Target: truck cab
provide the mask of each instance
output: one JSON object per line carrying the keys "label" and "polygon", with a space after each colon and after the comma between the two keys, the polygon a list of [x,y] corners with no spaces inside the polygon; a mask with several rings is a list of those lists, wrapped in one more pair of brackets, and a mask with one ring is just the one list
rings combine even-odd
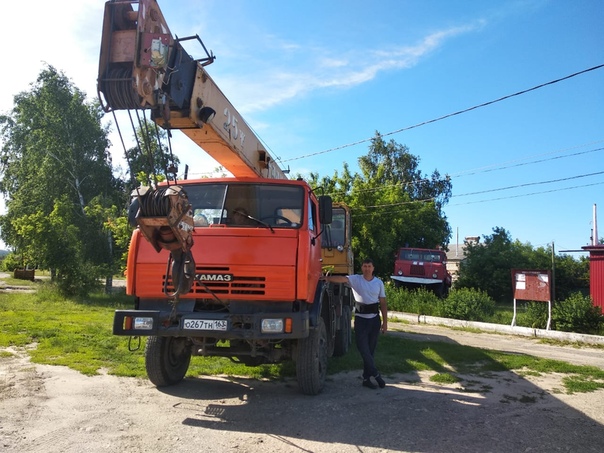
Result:
{"label": "truck cab", "polygon": [[394,271],[391,278],[394,283],[395,287],[403,287],[411,289],[422,287],[432,290],[440,297],[446,297],[450,289],[452,282],[452,276],[446,269],[447,260],[445,251],[435,249],[429,249],[404,247],[399,249],[395,256]]}

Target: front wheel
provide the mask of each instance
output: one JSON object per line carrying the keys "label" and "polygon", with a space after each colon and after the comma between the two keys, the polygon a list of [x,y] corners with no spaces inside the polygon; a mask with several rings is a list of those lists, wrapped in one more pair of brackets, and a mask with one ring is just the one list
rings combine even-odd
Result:
{"label": "front wheel", "polygon": [[150,336],[147,340],[145,352],[145,361],[147,374],[150,381],[158,387],[166,386],[175,384],[181,381],[184,377],[189,367],[191,356],[191,345],[187,338]]}
{"label": "front wheel", "polygon": [[296,362],[296,372],[299,387],[302,393],[309,395],[317,395],[323,390],[327,371],[328,355],[328,342],[326,328],[323,318],[319,317],[317,326],[313,329],[311,329],[308,337],[303,339],[298,340],[298,356]]}

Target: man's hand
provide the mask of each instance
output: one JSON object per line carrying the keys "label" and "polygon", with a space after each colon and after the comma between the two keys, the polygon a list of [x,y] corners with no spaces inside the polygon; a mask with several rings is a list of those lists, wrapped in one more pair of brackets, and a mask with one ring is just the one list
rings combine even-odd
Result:
{"label": "man's hand", "polygon": [[384,319],[381,326],[381,333],[385,334],[387,331],[388,330],[387,319]]}

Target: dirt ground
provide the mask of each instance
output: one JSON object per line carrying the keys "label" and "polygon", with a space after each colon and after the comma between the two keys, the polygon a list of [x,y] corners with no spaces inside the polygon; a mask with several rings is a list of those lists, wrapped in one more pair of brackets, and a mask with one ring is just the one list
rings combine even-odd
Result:
{"label": "dirt ground", "polygon": [[[359,373],[347,373],[330,376],[323,393],[314,397],[300,395],[295,381],[260,381],[208,377],[188,378],[180,384],[166,389],[157,389],[146,380],[103,375],[88,377],[64,367],[35,365],[30,363],[26,350],[10,349],[12,356],[0,358],[0,452],[254,452],[258,451],[283,452],[481,452],[600,452],[604,450],[604,391],[570,395],[565,393],[559,375],[523,376],[513,373],[494,373],[489,376],[466,376],[461,385],[438,385],[429,381],[429,374],[387,376],[387,388],[376,390],[362,388]],[[468,333],[435,326],[392,324],[391,328],[405,330],[388,334],[410,336],[423,341],[449,341],[475,346],[537,355],[604,367],[604,353],[601,349],[546,346],[529,339],[493,334]]]}

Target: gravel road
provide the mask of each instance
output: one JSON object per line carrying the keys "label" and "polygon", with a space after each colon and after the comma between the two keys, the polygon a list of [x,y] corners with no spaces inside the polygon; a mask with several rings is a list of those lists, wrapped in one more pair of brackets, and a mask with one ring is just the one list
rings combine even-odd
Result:
{"label": "gravel road", "polygon": [[[329,376],[324,393],[311,397],[298,394],[296,380],[260,381],[214,377],[187,378],[179,385],[161,390],[154,387],[146,380],[103,375],[87,377],[65,367],[32,365],[25,350],[10,349],[12,356],[0,358],[0,452],[258,452],[436,452],[601,452],[604,448],[604,389],[593,393],[569,395],[564,392],[560,375],[523,376],[513,373],[494,373],[488,376],[466,376],[462,384],[442,385],[431,382],[429,373],[388,376],[386,389],[373,390],[362,388],[358,372]],[[503,335],[470,333],[441,327],[392,323],[390,335],[401,335],[423,341],[447,341],[479,347],[529,354],[604,367],[603,349],[547,346],[530,339]]]}

